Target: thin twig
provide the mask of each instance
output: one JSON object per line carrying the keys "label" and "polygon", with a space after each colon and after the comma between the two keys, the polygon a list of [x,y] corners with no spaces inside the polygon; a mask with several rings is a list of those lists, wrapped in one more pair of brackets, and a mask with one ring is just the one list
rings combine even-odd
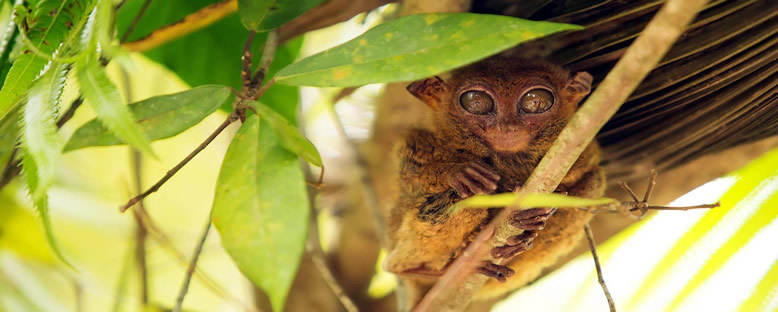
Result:
{"label": "thin twig", "polygon": [[21,172],[21,160],[15,158],[18,154],[18,147],[15,147],[12,152],[0,176],[0,190],[6,186],[11,180]]}
{"label": "thin twig", "polygon": [[141,7],[139,11],[135,16],[125,32],[120,39],[120,43],[124,43],[129,37],[132,32],[133,32],[139,21],[145,13],[147,10],[152,0],[145,0]]}
{"label": "thin twig", "polygon": [[[169,252],[183,265],[188,265],[188,261],[184,255],[180,252],[161,228],[156,223],[151,217],[146,210],[139,210],[138,211],[141,215],[145,225],[154,240],[165,250]],[[204,285],[218,296],[229,300],[246,311],[255,311],[252,307],[226,292],[214,279],[200,269],[196,268],[194,274],[195,277],[200,278]]]}
{"label": "thin twig", "polygon": [[253,95],[249,98],[252,100],[256,100],[260,98],[275,82],[275,79],[271,79],[264,85]]}
{"label": "thin twig", "polygon": [[[688,25],[707,2],[706,0],[668,0],[652,19],[599,86],[572,117],[519,192],[519,198],[531,193],[545,193],[553,191],[600,129],[614,114],[632,92],[663,57]],[[517,235],[522,232],[513,228],[507,222],[508,216],[518,207],[513,206],[502,210],[451,265],[416,307],[417,311],[462,311],[474,294],[488,280],[484,275],[472,274],[474,267],[470,264],[485,261],[494,261],[489,254],[489,248],[503,244],[511,236]],[[513,259],[505,259],[499,263],[507,263]],[[488,238],[491,233],[495,234]]]}
{"label": "thin twig", "polygon": [[260,85],[265,78],[270,65],[271,64],[278,46],[278,40],[277,31],[273,30],[268,33],[258,69],[254,75],[251,81],[250,85],[253,89]]}
{"label": "thin twig", "polygon": [[191,279],[196,267],[199,256],[201,253],[208,234],[210,230],[211,224],[211,218],[209,214],[207,223],[203,231],[199,242],[195,250],[190,263],[186,272],[185,278],[177,298],[176,304],[173,310],[175,312],[180,312],[181,310],[183,301],[188,291],[189,286]]}
{"label": "thin twig", "polygon": [[352,300],[351,300],[337,281],[328,266],[324,258],[324,254],[319,243],[318,229],[316,215],[316,211],[314,208],[312,200],[311,210],[311,214],[308,239],[306,243],[306,248],[315,266],[324,280],[343,306],[346,311],[351,312],[356,312],[358,309]]}
{"label": "thin twig", "polygon": [[123,212],[137,203],[152,193],[155,192],[166,182],[206,147],[228,126],[237,119],[235,114],[230,114],[220,126],[215,131],[186,157],[170,170],[160,180],[147,190],[141,194],[134,197],[119,208],[120,212]]}
{"label": "thin twig", "polygon": [[66,112],[62,114],[59,120],[57,120],[56,125],[58,129],[62,127],[68,121],[72,118],[75,113],[76,110],[82,105],[84,100],[82,96],[79,96],[77,99],[72,102],[70,106]]}
{"label": "thin twig", "polygon": [[242,66],[241,75],[244,92],[250,88],[252,76],[252,62],[253,54],[251,51],[251,46],[256,34],[256,31],[249,31],[249,33],[246,42],[245,41],[243,52],[241,56],[241,60]]}
{"label": "thin twig", "polygon": [[588,223],[584,227],[584,228],[594,262],[598,278],[598,281],[602,288],[608,303],[611,312],[616,312],[615,304],[611,295],[606,285],[602,272],[601,266],[597,252],[593,234],[590,227]]}
{"label": "thin twig", "polygon": [[[144,307],[148,305],[148,271],[146,255],[146,244],[148,233],[141,211],[146,211],[142,200],[138,204],[138,208],[132,211],[136,222],[136,240],[135,257],[139,271],[141,284],[141,301]],[[135,187],[135,191],[138,192],[142,189],[142,158],[140,152],[135,149],[131,150],[132,165],[134,173]]]}
{"label": "thin twig", "polygon": [[[15,159],[18,154],[18,146],[16,146],[3,169],[2,174],[0,174],[0,190],[4,188],[9,182],[21,172],[21,159]],[[56,123],[57,130],[60,129],[65,123],[71,119],[75,112],[81,105],[83,103],[83,99],[80,95],[77,99],[72,102],[69,108],[60,118]]]}

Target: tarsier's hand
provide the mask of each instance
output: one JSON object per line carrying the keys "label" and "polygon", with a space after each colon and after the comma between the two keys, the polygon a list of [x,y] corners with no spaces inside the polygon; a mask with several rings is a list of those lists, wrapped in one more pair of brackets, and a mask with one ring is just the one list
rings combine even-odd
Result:
{"label": "tarsier's hand", "polygon": [[496,189],[500,176],[495,173],[484,165],[476,163],[468,163],[458,168],[449,176],[449,183],[463,199],[478,194],[486,194],[494,192]]}

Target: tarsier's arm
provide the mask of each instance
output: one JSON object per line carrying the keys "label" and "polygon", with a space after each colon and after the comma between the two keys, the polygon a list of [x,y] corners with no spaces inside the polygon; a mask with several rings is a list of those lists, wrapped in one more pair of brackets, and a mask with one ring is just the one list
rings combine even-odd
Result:
{"label": "tarsier's arm", "polygon": [[477,194],[485,194],[493,192],[497,187],[497,181],[501,178],[484,164],[474,161],[462,161],[464,155],[460,155],[459,159],[454,159],[446,153],[453,153],[442,148],[442,144],[431,131],[416,129],[410,133],[400,151],[401,159],[401,168],[400,175],[402,182],[407,183],[403,186],[412,188],[414,193],[420,193],[420,195],[434,195],[454,189],[460,197],[465,198]]}

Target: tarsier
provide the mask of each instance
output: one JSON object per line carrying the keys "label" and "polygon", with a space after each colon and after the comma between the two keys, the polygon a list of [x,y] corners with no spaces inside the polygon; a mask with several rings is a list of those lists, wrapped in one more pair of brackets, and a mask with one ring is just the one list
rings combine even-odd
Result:
{"label": "tarsier", "polygon": [[[571,74],[561,67],[541,61],[506,57],[493,57],[451,72],[450,77],[435,77],[411,83],[406,89],[433,109],[433,126],[431,130],[415,129],[410,131],[400,149],[400,196],[388,215],[390,252],[384,264],[386,269],[404,277],[409,292],[410,305],[417,302],[474,237],[482,226],[490,221],[498,209],[460,209],[449,213],[452,204],[476,194],[513,192],[522,186],[590,90],[592,78],[588,73]],[[543,269],[553,264],[576,245],[583,235],[583,226],[591,219],[591,214],[581,210],[536,208],[513,213],[509,221],[511,225],[523,230],[522,234],[509,238],[507,244],[490,250],[494,258],[514,258],[507,267],[485,262],[478,272],[493,278],[476,294],[476,298],[492,297],[520,287],[537,278]],[[556,190],[570,195],[593,198],[603,196],[604,177],[599,165],[599,150],[596,143],[590,143]]]}

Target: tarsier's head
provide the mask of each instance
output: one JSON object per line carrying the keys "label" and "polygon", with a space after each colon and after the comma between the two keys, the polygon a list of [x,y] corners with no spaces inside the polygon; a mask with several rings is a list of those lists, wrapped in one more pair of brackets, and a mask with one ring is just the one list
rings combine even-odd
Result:
{"label": "tarsier's head", "polygon": [[481,61],[452,72],[450,77],[441,78],[437,76],[411,83],[407,88],[410,92],[430,106],[435,112],[435,122],[440,131],[451,131],[452,136],[462,136],[464,140],[471,139],[473,135],[499,153],[514,153],[524,150],[538,138],[556,137],[577,108],[578,104],[590,91],[592,78],[588,73],[582,72],[571,76],[569,72],[558,66],[542,61],[498,56]]}

